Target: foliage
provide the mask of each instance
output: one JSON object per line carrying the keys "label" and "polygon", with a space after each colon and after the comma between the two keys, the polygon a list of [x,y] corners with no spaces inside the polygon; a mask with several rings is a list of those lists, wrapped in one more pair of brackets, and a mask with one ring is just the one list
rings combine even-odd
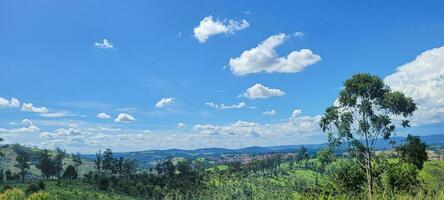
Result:
{"label": "foliage", "polygon": [[418,136],[414,136],[409,134],[406,139],[406,143],[398,148],[397,149],[398,152],[400,152],[401,158],[403,160],[406,162],[413,163],[418,169],[422,169],[424,163],[427,159],[428,158],[426,150],[427,146],[427,145],[420,140]]}
{"label": "foliage", "polygon": [[26,170],[30,167],[29,164],[29,156],[27,152],[25,151],[19,151],[16,158],[17,164],[16,163],[15,167],[19,168],[21,176],[22,183],[24,181],[26,173]]}
{"label": "foliage", "polygon": [[40,184],[32,183],[28,185],[25,192],[27,193],[25,194],[29,194],[37,192],[41,190],[42,190],[42,187],[41,189],[39,185]]}
{"label": "foliage", "polygon": [[54,164],[52,160],[50,154],[49,156],[49,151],[45,149],[40,152],[39,159],[37,164],[36,167],[41,170],[42,173],[45,178],[47,179],[53,175],[54,173]]}
{"label": "foliage", "polygon": [[70,165],[66,168],[66,169],[63,175],[63,178],[68,179],[77,179],[78,175],[76,170],[74,166]]}
{"label": "foliage", "polygon": [[48,192],[44,192],[40,191],[41,192],[37,192],[30,195],[27,199],[28,200],[56,200],[57,198],[53,195],[52,195],[49,193]]}
{"label": "foliage", "polygon": [[22,190],[15,188],[7,190],[0,194],[0,200],[25,200],[26,197],[25,196],[24,192]]}
{"label": "foliage", "polygon": [[340,93],[336,104],[327,108],[320,121],[320,125],[324,132],[327,132],[330,144],[336,146],[346,143],[348,145],[351,155],[357,158],[361,165],[366,170],[368,191],[368,198],[371,199],[373,191],[373,180],[372,159],[376,142],[380,138],[389,139],[392,134],[395,130],[395,125],[392,121],[391,117],[395,116],[404,117],[401,123],[403,127],[409,127],[409,122],[406,118],[410,116],[416,110],[416,106],[412,99],[397,91],[392,91],[379,77],[366,74],[355,74],[351,79],[344,81],[344,87]]}
{"label": "foliage", "polygon": [[391,191],[413,191],[415,187],[420,183],[417,177],[418,173],[418,168],[414,164],[405,162],[401,162],[399,163],[391,163],[389,168],[385,171],[382,177],[382,183],[385,189]]}
{"label": "foliage", "polygon": [[54,168],[50,171],[52,171],[53,175],[57,177],[58,178],[60,178],[62,170],[63,170],[63,159],[65,158],[66,154],[66,152],[58,148],[56,150],[56,154],[52,162],[53,162],[52,167]]}
{"label": "foliage", "polygon": [[362,187],[364,183],[365,177],[365,173],[359,165],[355,159],[339,159],[334,162],[330,164],[326,167],[326,172],[335,186],[340,192],[347,193],[357,193],[362,191]]}

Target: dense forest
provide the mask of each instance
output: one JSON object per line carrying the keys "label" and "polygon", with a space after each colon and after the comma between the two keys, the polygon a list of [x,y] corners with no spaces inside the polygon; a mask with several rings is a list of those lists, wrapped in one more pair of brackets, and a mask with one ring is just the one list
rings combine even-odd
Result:
{"label": "dense forest", "polygon": [[[37,199],[41,200],[48,199],[444,199],[444,160],[431,160],[428,151],[431,147],[426,144],[417,136],[408,135],[402,145],[393,143],[393,150],[376,150],[375,145],[380,137],[388,141],[392,138],[397,126],[406,128],[410,126],[408,119],[415,111],[416,106],[412,99],[399,92],[390,90],[379,77],[366,74],[359,74],[346,81],[338,97],[338,102],[326,109],[319,126],[328,136],[329,146],[311,154],[303,145],[294,153],[268,153],[257,158],[251,156],[248,162],[238,161],[228,161],[224,163],[208,164],[204,158],[188,159],[176,157],[165,157],[149,168],[140,168],[136,160],[115,156],[111,149],[97,152],[92,160],[84,160],[80,154],[68,154],[63,149],[47,150],[35,149],[14,145],[2,145],[3,149],[13,149],[12,153],[3,153],[2,157],[15,158],[1,164],[9,168],[0,170],[1,191],[0,199]],[[438,151],[442,151],[442,147],[437,147]]]}

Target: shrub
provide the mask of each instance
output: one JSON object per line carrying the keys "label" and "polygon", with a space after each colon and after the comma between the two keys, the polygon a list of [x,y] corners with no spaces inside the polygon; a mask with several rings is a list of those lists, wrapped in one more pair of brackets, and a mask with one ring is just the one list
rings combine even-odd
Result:
{"label": "shrub", "polygon": [[41,189],[38,184],[34,183],[31,183],[26,189],[26,194],[30,194],[40,191]]}
{"label": "shrub", "polygon": [[35,193],[34,193],[29,196],[27,200],[56,200],[56,198],[49,193],[47,192],[41,192],[43,191]]}
{"label": "shrub", "polygon": [[66,169],[63,175],[63,178],[70,179],[77,179],[78,174],[77,173],[75,167],[71,165],[69,165]]}
{"label": "shrub", "polygon": [[102,190],[107,190],[109,186],[109,180],[107,178],[103,177],[101,179],[100,177],[98,188]]}
{"label": "shrub", "polygon": [[1,194],[0,195],[0,199],[3,200],[25,200],[25,195],[23,191],[17,188],[12,188],[14,189],[9,189],[5,191]]}
{"label": "shrub", "polygon": [[336,188],[342,192],[346,192],[353,193],[360,192],[363,185],[366,179],[365,173],[356,161],[351,159],[340,159],[333,162],[326,167],[327,173],[333,183],[335,184]]}
{"label": "shrub", "polygon": [[391,191],[412,191],[419,183],[417,176],[418,174],[418,168],[414,164],[405,162],[396,163],[390,164],[390,166],[384,173],[382,177],[382,183],[385,189]]}
{"label": "shrub", "polygon": [[41,179],[38,183],[38,185],[41,190],[45,190],[45,185],[43,181]]}

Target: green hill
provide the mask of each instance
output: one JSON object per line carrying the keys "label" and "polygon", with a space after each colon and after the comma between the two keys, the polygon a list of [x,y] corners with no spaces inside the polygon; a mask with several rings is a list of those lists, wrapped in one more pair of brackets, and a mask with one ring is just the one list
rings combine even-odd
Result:
{"label": "green hill", "polygon": [[[35,148],[26,147],[16,144],[10,145],[0,145],[0,152],[3,156],[0,157],[0,168],[4,170],[4,171],[9,170],[14,173],[18,173],[18,169],[15,166],[17,163],[15,159],[17,155],[17,152],[21,151],[25,151],[30,155],[31,165],[28,171],[28,176],[32,177],[41,175],[40,171],[35,165],[37,161],[41,149]],[[78,172],[80,176],[94,170],[94,164],[91,160],[82,159],[82,165],[78,167]],[[63,162],[65,169],[69,165],[73,164],[71,157],[68,153]],[[51,152],[53,155],[54,153],[52,150]]]}

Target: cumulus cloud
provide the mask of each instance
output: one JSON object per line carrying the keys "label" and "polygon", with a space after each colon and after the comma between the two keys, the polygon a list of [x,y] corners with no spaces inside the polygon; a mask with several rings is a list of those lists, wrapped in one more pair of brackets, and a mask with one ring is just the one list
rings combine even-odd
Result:
{"label": "cumulus cloud", "polygon": [[208,16],[201,20],[198,26],[194,28],[194,37],[201,43],[203,43],[207,41],[209,37],[214,35],[221,34],[231,35],[238,31],[242,30],[248,27],[249,27],[249,23],[245,20],[238,21],[232,20],[228,20],[226,19],[221,21],[217,19],[215,20],[214,21],[212,16]]}
{"label": "cumulus cloud", "polygon": [[213,102],[208,102],[204,104],[207,105],[209,107],[222,110],[231,109],[239,109],[244,108],[246,107],[246,103],[242,102],[241,102],[237,104],[228,105],[222,104],[217,104]]}
{"label": "cumulus cloud", "polygon": [[166,106],[171,105],[174,101],[175,99],[170,97],[168,98],[163,98],[156,103],[155,106],[157,108],[162,108]]}
{"label": "cumulus cloud", "polygon": [[315,54],[309,49],[303,49],[290,52],[286,57],[279,57],[275,48],[282,44],[288,36],[285,34],[281,33],[276,35],[271,36],[254,48],[244,51],[240,56],[229,60],[229,65],[232,72],[236,75],[248,75],[248,74],[264,72],[269,73],[296,73],[301,71],[307,67],[320,61],[321,59],[320,55]]}
{"label": "cumulus cloud", "polygon": [[269,124],[261,124],[253,122],[249,122],[240,120],[232,124],[227,125],[223,126],[211,125],[212,124],[195,125],[193,128],[194,131],[204,136],[213,137],[236,137],[255,138],[264,137],[273,138],[277,139],[281,137],[291,137],[299,135],[311,135],[322,134],[319,128],[319,123],[321,116],[306,116],[301,114],[303,113],[299,110],[295,110],[292,115],[287,121],[281,123]]}
{"label": "cumulus cloud", "polygon": [[110,49],[114,48],[114,46],[110,41],[105,38],[102,42],[96,42],[95,41],[94,46],[101,49]]}
{"label": "cumulus cloud", "polygon": [[272,116],[277,114],[275,113],[277,113],[275,109],[271,109],[273,110],[269,110],[262,112],[262,115],[267,115]]}
{"label": "cumulus cloud", "polygon": [[112,117],[108,114],[103,112],[99,113],[96,115],[97,118],[102,119],[108,119]]}
{"label": "cumulus cloud", "polygon": [[10,100],[0,97],[0,108],[11,107],[20,107],[20,103],[18,99],[14,98],[11,98]]}
{"label": "cumulus cloud", "polygon": [[271,97],[277,96],[281,96],[285,95],[285,92],[284,92],[279,89],[275,89],[269,88],[258,83],[256,83],[256,84],[246,90],[246,91],[242,94],[238,96],[243,97],[254,100],[255,99],[265,99]]}
{"label": "cumulus cloud", "polygon": [[23,103],[22,106],[21,110],[27,112],[43,113],[47,113],[48,111],[49,110],[45,107],[34,107],[32,103]]}
{"label": "cumulus cloud", "polygon": [[40,131],[40,128],[34,124],[31,120],[27,119],[23,119],[25,120],[22,120],[22,124],[26,126],[24,127],[9,129],[0,129],[0,133],[1,132],[9,134],[15,134],[28,133],[32,133]]}
{"label": "cumulus cloud", "polygon": [[115,119],[115,122],[121,122],[126,123],[131,122],[137,120],[134,117],[129,114],[124,113],[120,113]]}
{"label": "cumulus cloud", "polygon": [[384,78],[384,82],[390,86],[394,90],[402,91],[405,95],[412,97],[417,105],[418,110],[414,112],[412,122],[413,125],[440,123],[444,122],[444,46],[432,49],[431,49],[424,52],[417,56],[416,59],[397,68],[396,72]]}

